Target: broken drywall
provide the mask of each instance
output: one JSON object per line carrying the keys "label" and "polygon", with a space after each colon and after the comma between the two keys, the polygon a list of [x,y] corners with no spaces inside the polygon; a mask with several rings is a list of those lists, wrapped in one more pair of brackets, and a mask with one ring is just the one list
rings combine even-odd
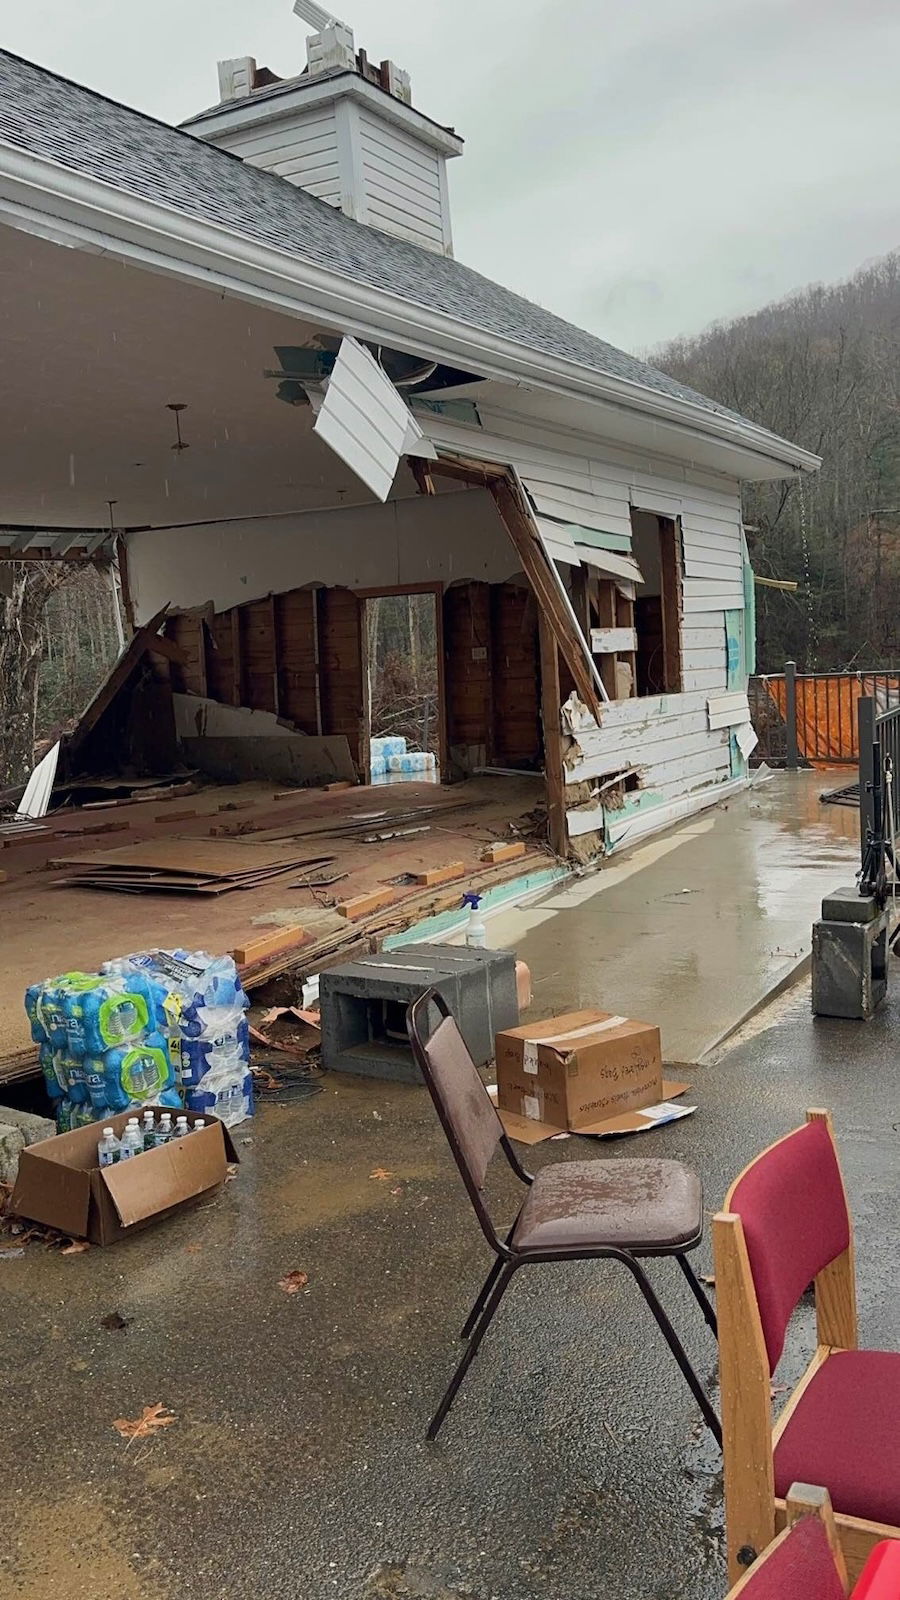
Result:
{"label": "broken drywall", "polygon": [[225,705],[202,697],[179,694],[173,696],[176,726],[186,763],[218,782],[269,781],[298,786],[341,780],[355,782],[357,777],[347,739],[344,735],[320,736],[302,734],[270,713]]}

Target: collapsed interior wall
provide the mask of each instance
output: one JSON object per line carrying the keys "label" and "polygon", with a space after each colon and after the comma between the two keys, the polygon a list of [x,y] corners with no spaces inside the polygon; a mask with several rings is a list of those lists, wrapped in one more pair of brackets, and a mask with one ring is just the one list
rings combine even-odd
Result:
{"label": "collapsed interior wall", "polygon": [[[165,630],[183,659],[172,663],[172,682],[176,692],[277,716],[306,735],[345,736],[356,767],[362,772],[366,764],[366,696],[363,621],[364,599],[347,587],[308,587],[273,595],[216,613],[209,606],[168,616]],[[452,778],[486,765],[536,771],[542,761],[536,600],[522,580],[495,584],[465,581],[448,585],[442,597],[446,738]]]}

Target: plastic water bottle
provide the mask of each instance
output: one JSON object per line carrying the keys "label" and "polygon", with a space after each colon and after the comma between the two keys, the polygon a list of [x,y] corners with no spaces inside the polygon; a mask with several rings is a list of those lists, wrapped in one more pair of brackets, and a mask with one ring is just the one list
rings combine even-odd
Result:
{"label": "plastic water bottle", "polygon": [[160,1121],[154,1132],[154,1143],[155,1147],[160,1147],[169,1141],[172,1136],[172,1120],[171,1113],[167,1112],[163,1112],[160,1117]]}
{"label": "plastic water bottle", "polygon": [[143,1146],[143,1150],[146,1151],[154,1147],[155,1143],[155,1127],[154,1114],[152,1110],[145,1109],[143,1115],[143,1128],[142,1132]]}
{"label": "plastic water bottle", "polygon": [[137,1117],[131,1117],[128,1121],[121,1143],[120,1152],[120,1160],[129,1159],[143,1152],[143,1137]]}
{"label": "plastic water bottle", "polygon": [[109,1166],[117,1162],[120,1158],[120,1144],[111,1127],[104,1127],[98,1146],[98,1164],[101,1168]]}
{"label": "plastic water bottle", "polygon": [[197,1118],[194,1123],[191,1131],[200,1131],[204,1129],[206,1125],[205,1119],[201,1118]]}
{"label": "plastic water bottle", "polygon": [[176,1120],[176,1126],[174,1136],[176,1139],[186,1136],[190,1130],[187,1118],[186,1116],[179,1116]]}
{"label": "plastic water bottle", "polygon": [[466,945],[473,948],[485,948],[487,940],[486,928],[479,909],[481,898],[477,893],[467,892],[463,897],[463,906],[469,906],[469,917],[466,929],[465,938]]}

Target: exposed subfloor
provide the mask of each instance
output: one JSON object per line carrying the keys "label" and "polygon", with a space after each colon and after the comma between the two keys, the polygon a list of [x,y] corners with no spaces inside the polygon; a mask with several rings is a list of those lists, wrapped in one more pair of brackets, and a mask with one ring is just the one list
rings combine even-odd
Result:
{"label": "exposed subfloor", "polygon": [[[24,1257],[0,1257],[6,1312],[0,1324],[0,1362],[7,1381],[3,1473],[0,1477],[0,1592],[5,1600],[184,1600],[320,1600],[598,1600],[719,1600],[725,1592],[718,1455],[632,1283],[610,1265],[540,1268],[519,1278],[435,1447],[424,1443],[424,1427],[452,1367],[457,1331],[486,1267],[486,1252],[424,1089],[329,1076],[318,1096],[269,1104],[236,1134],[242,1169],[213,1202],[114,1248],[66,1257],[29,1244]],[[816,1103],[834,1107],[857,1221],[863,1331],[871,1341],[896,1346],[900,1333],[893,1269],[900,1214],[895,1042],[900,1006],[890,1002],[870,1024],[812,1023],[803,987],[779,1001],[774,1028],[764,1013],[718,1064],[696,1069],[697,1116],[613,1147],[575,1139],[530,1150],[529,1162],[656,1154],[688,1160],[702,1172],[710,1213],[741,1163]],[[715,1348],[674,1268],[658,1263],[653,1275],[706,1382],[714,1383]],[[111,1424],[159,1401],[178,1417],[156,1440],[126,1445]],[[307,1290],[288,1297],[277,1280],[296,1268],[309,1274]],[[101,1326],[113,1310],[129,1320],[124,1331]],[[514,1185],[502,1177],[496,1194],[508,1210]],[[813,1330],[804,1310],[801,1341],[808,1352]],[[570,947],[573,984],[584,947]]]}
{"label": "exposed subfloor", "polygon": [[[493,883],[522,873],[522,861],[487,869],[479,857],[490,841],[518,839],[517,822],[540,866],[552,865],[526,819],[544,793],[541,776],[523,776],[483,778],[448,788],[420,782],[379,788],[353,787],[333,792],[296,790],[275,800],[272,785],[208,786],[191,795],[95,810],[59,811],[48,820],[48,834],[1,848],[0,912],[3,928],[3,961],[0,979],[0,1059],[30,1044],[22,997],[28,984],[70,969],[93,970],[108,957],[150,947],[207,948],[218,954],[257,936],[299,923],[318,939],[354,934],[334,904],[391,884],[398,899],[370,920],[395,931],[429,914],[434,905],[456,898],[480,877]],[[303,888],[301,868],[250,890],[239,889],[210,898],[177,894],[128,894],[67,886],[61,881],[73,871],[47,865],[68,855],[86,862],[93,853],[148,840],[208,841],[212,829],[219,839],[227,828],[239,841],[273,834],[296,840],[299,855],[334,857],[321,874],[341,876],[324,890]],[[466,878],[428,893],[396,882],[404,875],[460,861],[466,866]],[[366,819],[370,826],[348,838],[318,831]],[[367,844],[365,833],[398,835]],[[441,807],[440,814],[410,815],[428,807]],[[77,831],[108,827],[108,832]]]}

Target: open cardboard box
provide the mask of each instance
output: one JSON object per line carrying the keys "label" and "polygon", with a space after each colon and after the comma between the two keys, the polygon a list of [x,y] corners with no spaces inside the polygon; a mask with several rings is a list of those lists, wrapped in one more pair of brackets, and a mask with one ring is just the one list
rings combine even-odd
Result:
{"label": "open cardboard box", "polygon": [[643,1131],[688,1114],[695,1108],[674,1107],[671,1102],[686,1091],[689,1084],[663,1080],[659,1027],[598,1010],[588,1009],[506,1030],[496,1036],[497,1100],[499,1113],[506,1132],[520,1143],[535,1144],[564,1132],[605,1136]]}
{"label": "open cardboard box", "polygon": [[[205,1115],[206,1128],[130,1159],[101,1169],[97,1163],[97,1149],[103,1126],[111,1126],[118,1137],[122,1135],[132,1110],[27,1147],[20,1153],[18,1174],[10,1210],[23,1217],[99,1245],[112,1243],[192,1204],[224,1181],[229,1163],[239,1161],[228,1131],[217,1119]],[[193,1112],[185,1112],[190,1126],[198,1119]]]}

